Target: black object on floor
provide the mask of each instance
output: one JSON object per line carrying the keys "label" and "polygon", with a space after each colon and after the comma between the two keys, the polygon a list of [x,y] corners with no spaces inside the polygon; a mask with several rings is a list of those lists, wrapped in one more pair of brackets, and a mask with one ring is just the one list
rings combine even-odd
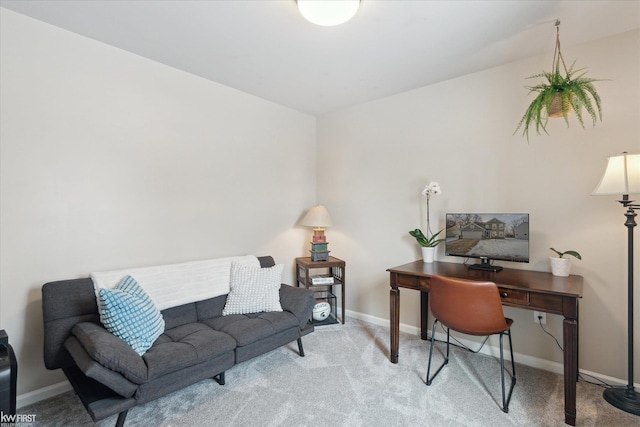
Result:
{"label": "black object on floor", "polygon": [[15,355],[12,348],[8,343],[8,337],[5,330],[0,330],[0,410],[3,414],[16,415],[16,394],[17,372],[17,364]]}

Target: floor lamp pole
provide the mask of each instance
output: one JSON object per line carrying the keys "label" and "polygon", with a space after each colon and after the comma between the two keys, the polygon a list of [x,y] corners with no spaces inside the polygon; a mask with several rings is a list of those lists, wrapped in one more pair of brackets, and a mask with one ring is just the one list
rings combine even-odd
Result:
{"label": "floor lamp pole", "polygon": [[634,339],[633,325],[634,327],[633,304],[634,298],[633,294],[634,264],[634,242],[633,237],[634,227],[637,225],[635,220],[636,214],[633,208],[639,205],[632,205],[628,198],[628,195],[624,195],[621,203],[627,208],[625,225],[628,230],[628,383],[626,388],[620,387],[606,388],[603,394],[604,399],[612,405],[622,410],[636,415],[640,415],[640,394],[635,391],[634,384],[634,353],[633,349]]}

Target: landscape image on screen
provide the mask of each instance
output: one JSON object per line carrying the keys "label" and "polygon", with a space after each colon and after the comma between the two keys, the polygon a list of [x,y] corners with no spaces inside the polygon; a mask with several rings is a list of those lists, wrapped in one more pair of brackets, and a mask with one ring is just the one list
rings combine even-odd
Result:
{"label": "landscape image on screen", "polygon": [[475,213],[455,214],[447,213],[446,218],[446,234],[445,255],[479,258],[483,257],[500,260],[529,262],[529,214],[479,214]]}

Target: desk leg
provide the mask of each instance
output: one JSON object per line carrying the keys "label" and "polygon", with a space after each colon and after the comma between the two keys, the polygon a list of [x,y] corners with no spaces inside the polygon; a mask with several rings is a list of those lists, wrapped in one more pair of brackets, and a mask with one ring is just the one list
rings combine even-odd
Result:
{"label": "desk leg", "polygon": [[390,323],[391,357],[391,363],[398,363],[399,334],[399,325],[400,293],[398,288],[392,288],[390,291]]}
{"label": "desk leg", "polygon": [[421,315],[420,313],[421,321],[421,340],[428,340],[428,317],[429,301],[428,303],[429,294],[426,292],[420,292],[420,305]]}
{"label": "desk leg", "polygon": [[344,270],[343,272],[343,282],[341,287],[342,289],[341,290],[342,296],[341,294],[342,313],[342,324],[345,324],[346,320],[345,299],[345,293]]}
{"label": "desk leg", "polygon": [[578,322],[574,319],[569,319],[565,318],[563,324],[564,352],[564,382],[565,404],[565,423],[574,426],[576,425],[576,392],[578,376]]}

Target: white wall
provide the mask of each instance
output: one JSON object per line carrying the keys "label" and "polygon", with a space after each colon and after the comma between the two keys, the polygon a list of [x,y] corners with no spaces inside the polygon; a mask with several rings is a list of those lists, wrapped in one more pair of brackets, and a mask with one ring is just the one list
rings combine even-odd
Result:
{"label": "white wall", "polygon": [[258,255],[270,254],[285,265],[285,281],[292,283],[293,261],[308,241],[308,231],[294,227],[298,219],[315,201],[315,118],[308,116],[3,9],[0,14],[1,89],[0,178],[0,328],[5,329],[18,356],[20,395],[63,380],[61,373],[45,371],[42,359],[41,285],[48,281],[87,276],[92,271],[167,263],[251,253]]}
{"label": "white wall", "polygon": [[[271,254],[286,265],[285,281],[292,282],[293,259],[308,250],[308,231],[294,227],[298,219],[316,201],[328,207],[337,226],[328,230],[332,254],[347,260],[347,310],[388,319],[388,268],[420,258],[419,249],[406,231],[424,224],[422,188],[430,179],[439,181],[445,194],[433,199],[432,220],[443,226],[446,211],[523,211],[531,213],[531,264],[509,266],[547,271],[548,246],[580,250],[585,260],[574,263],[574,272],[585,277],[584,297],[581,302],[580,368],[626,379],[626,244],[623,211],[612,198],[589,196],[601,175],[608,155],[640,151],[639,31],[575,47],[564,47],[565,57],[578,59],[578,66],[589,66],[591,76],[611,79],[596,84],[603,99],[604,121],[582,130],[573,119],[568,129],[561,120],[550,124],[550,136],[532,136],[530,143],[512,132],[528,102],[524,78],[547,67],[551,55],[515,63],[357,106],[317,120],[313,118],[14,13],[0,9],[0,328],[6,329],[20,359],[19,395],[62,381],[63,375],[43,369],[40,285],[47,281],[85,276],[92,271],[246,253]],[[563,359],[554,342],[533,324],[531,312],[507,309],[516,322],[514,341],[518,353],[559,362]],[[402,323],[419,326],[418,294],[402,291]],[[548,316],[548,328],[558,337],[562,336],[560,316]]]}
{"label": "white wall", "polygon": [[[531,264],[502,264],[510,267],[548,271],[549,246],[580,251],[584,260],[573,263],[573,272],[584,276],[584,296],[580,304],[580,368],[626,380],[626,233],[624,211],[613,197],[590,197],[604,170],[607,156],[640,151],[640,31],[635,31],[583,45],[564,47],[563,55],[568,62],[576,58],[578,67],[588,66],[591,77],[611,79],[596,83],[603,105],[603,122],[581,128],[573,116],[569,129],[561,119],[549,123],[550,136],[532,135],[530,142],[513,132],[532,97],[527,95],[525,78],[548,67],[553,51],[544,56],[503,66],[350,108],[321,118],[318,123],[318,201],[327,206],[337,226],[328,232],[333,254],[347,261],[346,305],[349,310],[383,318],[389,318],[389,286],[387,268],[421,258],[419,248],[407,230],[425,226],[424,199],[419,193],[430,180],[439,181],[444,194],[432,199],[431,220],[443,228],[445,212],[530,212]],[[507,314],[515,319],[514,342],[516,352],[561,363],[562,355],[553,340],[534,325],[531,311],[507,309]],[[401,322],[419,327],[419,300],[417,291],[401,291]],[[562,337],[562,317],[549,314],[546,326],[558,339]],[[442,245],[437,252],[439,260],[461,261],[444,256]],[[635,366],[640,366],[640,352],[635,352]],[[635,342],[640,343],[640,327],[636,328]],[[640,271],[636,271],[635,283],[640,283]],[[640,295],[636,295],[635,307],[640,307]]]}

